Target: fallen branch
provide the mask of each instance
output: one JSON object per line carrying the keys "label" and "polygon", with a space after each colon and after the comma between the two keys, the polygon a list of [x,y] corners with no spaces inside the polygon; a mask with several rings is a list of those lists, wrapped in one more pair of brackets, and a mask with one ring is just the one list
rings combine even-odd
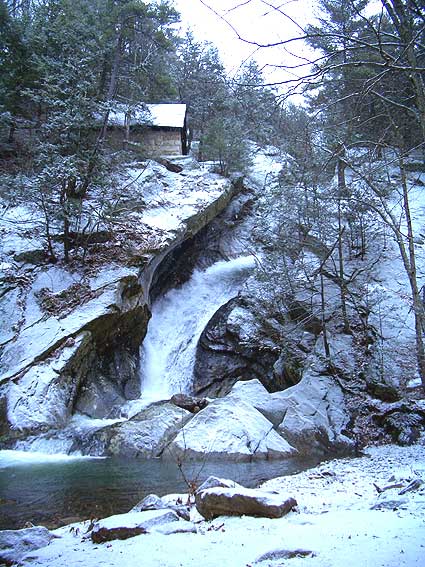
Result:
{"label": "fallen branch", "polygon": [[403,488],[403,484],[401,483],[396,483],[388,485],[382,488],[381,488],[377,485],[374,482],[373,484],[379,495],[387,490],[398,488]]}
{"label": "fallen branch", "polygon": [[417,490],[423,483],[422,479],[418,478],[415,479],[409,483],[409,485],[402,489],[398,494],[400,495],[404,495],[405,493]]}

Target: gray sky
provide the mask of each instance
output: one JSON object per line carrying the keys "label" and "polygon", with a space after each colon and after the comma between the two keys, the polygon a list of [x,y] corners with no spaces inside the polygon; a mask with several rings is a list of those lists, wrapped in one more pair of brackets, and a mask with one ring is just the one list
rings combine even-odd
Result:
{"label": "gray sky", "polygon": [[[204,2],[225,18],[238,32],[243,38],[260,43],[271,43],[303,33],[291,22],[291,18],[302,25],[313,18],[313,0],[204,0]],[[174,0],[175,5],[182,17],[182,28],[190,27],[198,40],[209,40],[217,46],[228,71],[236,70],[243,61],[252,56],[259,62],[260,66],[271,64],[280,64],[284,61],[300,61],[299,57],[303,55],[300,43],[292,44],[289,52],[281,48],[258,49],[239,40],[229,25],[205,6],[200,0]],[[280,80],[277,71],[272,74],[266,73],[271,80]],[[286,17],[274,9],[273,5],[281,8],[289,17]]]}

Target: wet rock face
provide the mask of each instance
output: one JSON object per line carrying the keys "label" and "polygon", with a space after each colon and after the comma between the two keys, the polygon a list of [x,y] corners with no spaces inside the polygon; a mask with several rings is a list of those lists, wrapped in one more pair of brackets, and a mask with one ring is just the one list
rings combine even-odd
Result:
{"label": "wet rock face", "polygon": [[180,245],[172,249],[161,262],[155,272],[151,285],[149,295],[152,302],[172,289],[186,282],[191,276],[197,262],[207,243],[208,228],[206,227],[199,231],[196,235],[183,241]]}
{"label": "wet rock face", "polygon": [[92,332],[96,355],[95,359],[80,386],[74,405],[75,410],[93,418],[102,418],[115,417],[117,407],[129,400],[136,399],[140,396],[139,357],[139,346],[146,332],[147,324],[150,315],[147,306],[142,306],[115,319],[105,320],[99,320]]}
{"label": "wet rock face", "polygon": [[236,298],[231,300],[217,311],[211,319],[201,335],[198,345],[194,370],[194,392],[199,395],[220,396],[226,395],[238,380],[259,379],[269,391],[278,391],[290,386],[299,381],[299,377],[288,361],[282,361],[279,355],[279,351],[271,343],[267,344],[263,341],[250,340],[248,346],[246,338],[249,334],[255,335],[255,330],[252,334],[249,329],[252,313],[243,304],[243,300]]}

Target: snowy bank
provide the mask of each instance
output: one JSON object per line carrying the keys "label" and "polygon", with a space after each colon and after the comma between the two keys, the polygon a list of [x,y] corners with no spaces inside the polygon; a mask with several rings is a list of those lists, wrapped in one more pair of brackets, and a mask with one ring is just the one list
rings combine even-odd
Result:
{"label": "snowy bank", "polygon": [[[224,567],[271,566],[286,565],[286,560],[291,559],[290,566],[338,567],[343,566],[418,566],[424,564],[425,490],[423,484],[400,495],[416,479],[425,478],[425,445],[399,447],[390,445],[368,449],[363,457],[331,461],[297,475],[279,478],[266,482],[261,489],[294,495],[298,503],[298,509],[281,518],[275,519],[247,517],[219,517],[212,521],[197,521],[196,532],[170,528],[170,519],[178,524],[174,517],[165,517],[166,524],[158,524],[129,539],[109,541],[105,543],[92,543],[91,532],[97,527],[89,522],[68,526],[55,531],[50,543],[37,551],[32,551],[19,565],[77,566],[83,563],[86,567],[101,565],[128,567],[136,565],[173,567],[182,566]],[[134,512],[100,523],[106,525],[135,526],[135,520],[139,521],[141,512]],[[165,515],[157,513],[155,519]]]}

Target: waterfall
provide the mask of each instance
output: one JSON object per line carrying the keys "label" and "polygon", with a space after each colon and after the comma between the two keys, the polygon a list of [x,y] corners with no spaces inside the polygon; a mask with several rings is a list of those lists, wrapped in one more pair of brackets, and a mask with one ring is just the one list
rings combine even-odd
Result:
{"label": "waterfall", "polygon": [[190,393],[192,382],[197,343],[202,332],[210,319],[220,307],[236,296],[255,265],[254,256],[244,256],[227,261],[220,261],[204,270],[196,269],[189,281],[178,288],[171,290],[152,305],[152,315],[146,336],[141,348],[141,398],[145,403],[169,398],[176,393]]}

